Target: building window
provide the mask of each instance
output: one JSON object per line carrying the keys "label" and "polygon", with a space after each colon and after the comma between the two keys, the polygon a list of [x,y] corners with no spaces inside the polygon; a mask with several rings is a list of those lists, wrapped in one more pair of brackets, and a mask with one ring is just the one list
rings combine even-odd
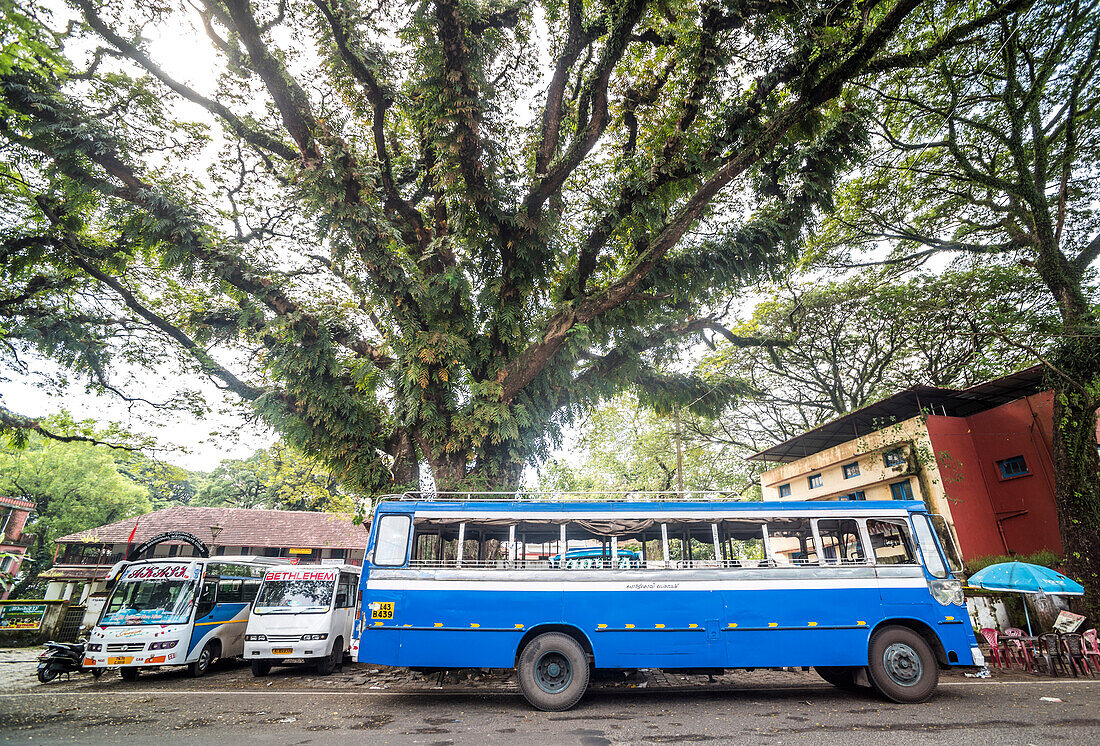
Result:
{"label": "building window", "polygon": [[808,477],[809,489],[813,489],[821,487],[823,483],[822,480],[822,475],[819,473]]}
{"label": "building window", "polygon": [[346,549],[331,549],[327,551],[330,559],[346,559]]}
{"label": "building window", "polygon": [[788,483],[779,486],[779,494],[780,498],[787,497],[791,496],[791,485]]}
{"label": "building window", "polygon": [[14,559],[11,555],[2,557],[4,558],[0,562],[0,572],[8,573],[10,569],[14,563]]}
{"label": "building window", "polygon": [[912,490],[910,484],[910,480],[904,480],[904,481],[891,484],[890,487],[893,499],[898,500],[910,500],[914,499]]}
{"label": "building window", "polygon": [[840,500],[853,501],[866,501],[866,496],[865,491],[860,490],[840,496],[838,499]]}
{"label": "building window", "polygon": [[903,452],[901,448],[886,452],[883,455],[884,461],[886,468],[904,465],[906,460]]}
{"label": "building window", "polygon": [[859,465],[857,461],[852,463],[842,466],[844,478],[848,479],[856,477],[860,475]]}
{"label": "building window", "polygon": [[1030,473],[1023,456],[1017,456],[1008,459],[1002,460],[996,462],[1000,470],[1001,478],[1006,479],[1026,475]]}

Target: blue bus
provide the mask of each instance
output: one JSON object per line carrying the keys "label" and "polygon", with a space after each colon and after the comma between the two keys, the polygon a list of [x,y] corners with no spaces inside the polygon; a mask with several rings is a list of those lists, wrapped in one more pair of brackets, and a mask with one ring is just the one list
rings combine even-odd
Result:
{"label": "blue bus", "polygon": [[[649,668],[713,671],[732,668],[813,666],[826,681],[843,688],[869,685],[896,702],[922,702],[934,693],[941,669],[984,665],[964,604],[961,583],[951,575],[962,568],[947,524],[918,501],[773,503],[670,499],[663,495],[579,500],[556,496],[433,495],[428,499],[416,493],[382,499],[376,506],[361,579],[362,610],[359,662],[430,669],[476,667],[515,668],[521,692],[532,705],[542,710],[569,710],[583,695],[593,668],[626,669]],[[575,552],[595,553],[610,560],[592,568],[561,568],[560,558]],[[640,558],[621,567],[620,552]]]}

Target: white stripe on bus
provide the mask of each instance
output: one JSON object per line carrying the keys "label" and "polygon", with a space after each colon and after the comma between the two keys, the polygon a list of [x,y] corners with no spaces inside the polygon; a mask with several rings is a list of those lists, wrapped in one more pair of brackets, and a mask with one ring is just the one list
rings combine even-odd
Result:
{"label": "white stripe on bus", "polygon": [[663,591],[709,591],[718,590],[741,591],[768,590],[816,590],[879,589],[883,590],[927,588],[926,580],[917,578],[863,579],[842,580],[805,578],[784,580],[674,581],[587,581],[583,580],[563,581],[486,581],[399,579],[368,579],[367,590],[414,591],[496,591],[519,592],[523,591],[548,592]]}

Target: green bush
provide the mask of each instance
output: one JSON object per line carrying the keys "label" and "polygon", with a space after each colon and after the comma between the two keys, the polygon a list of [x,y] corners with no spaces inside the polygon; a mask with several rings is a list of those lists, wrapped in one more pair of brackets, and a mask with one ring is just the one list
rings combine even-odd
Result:
{"label": "green bush", "polygon": [[1061,556],[1050,550],[1041,550],[1029,555],[1003,556],[988,556],[967,560],[966,564],[967,574],[971,575],[991,565],[1016,561],[1042,566],[1054,569],[1062,565],[1063,561]]}

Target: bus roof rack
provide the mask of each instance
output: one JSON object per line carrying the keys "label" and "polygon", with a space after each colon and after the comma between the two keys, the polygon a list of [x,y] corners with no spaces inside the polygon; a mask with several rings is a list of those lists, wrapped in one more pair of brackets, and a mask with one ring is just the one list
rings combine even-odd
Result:
{"label": "bus roof rack", "polygon": [[466,502],[571,502],[588,501],[611,502],[758,502],[743,497],[738,493],[715,491],[522,491],[477,491],[445,492],[412,491],[382,495],[376,499],[375,504],[385,501]]}

